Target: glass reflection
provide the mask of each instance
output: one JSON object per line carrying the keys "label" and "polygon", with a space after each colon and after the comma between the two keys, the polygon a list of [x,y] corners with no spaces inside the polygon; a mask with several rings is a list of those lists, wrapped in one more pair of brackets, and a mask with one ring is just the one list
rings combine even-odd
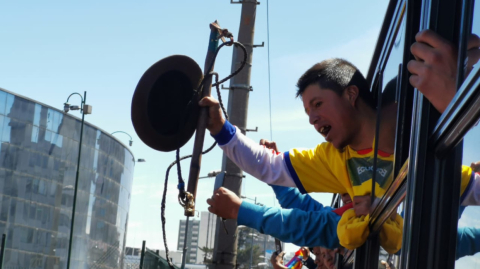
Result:
{"label": "glass reflection", "polygon": [[[399,268],[400,257],[399,256],[400,252],[391,253],[391,251],[388,251],[382,247],[381,246],[379,253],[379,259],[378,268],[381,269]],[[399,206],[397,211],[394,216],[391,216],[391,219],[394,219],[399,216],[403,216],[403,201]],[[401,244],[401,241],[398,242]],[[382,240],[381,237],[380,240]]]}
{"label": "glass reflection", "polygon": [[[477,192],[476,184],[472,184],[473,187],[467,188],[462,188],[457,236],[457,248],[455,268],[475,268],[480,266],[479,254],[480,250],[480,222],[477,220],[480,213],[480,207],[474,206],[479,204],[470,194]],[[463,151],[463,157],[464,171],[470,167],[476,175],[469,180],[480,179],[480,156],[479,152],[480,148],[480,142],[477,137],[480,137],[480,127],[477,123],[466,135],[463,140],[464,144]],[[480,56],[478,45],[475,47],[468,46],[470,50],[467,53],[467,73],[472,66],[478,65],[478,61]],[[472,31],[476,36],[480,36],[480,1],[475,1],[473,16]],[[474,40],[471,35],[470,41]]]}
{"label": "glass reflection", "polygon": [[479,46],[480,40],[480,12],[479,1],[475,1],[473,14],[472,33],[469,37],[467,44],[467,58],[465,62],[466,64],[466,70],[465,75],[467,76],[474,66],[478,63],[480,56],[480,50]]}
{"label": "glass reflection", "polygon": [[463,170],[472,168],[473,177],[467,177],[471,181],[467,188],[462,187],[461,201],[461,206],[459,210],[459,217],[457,239],[456,268],[473,268],[476,266],[480,265],[480,263],[478,259],[480,250],[480,222],[477,220],[480,213],[480,207],[477,206],[479,201],[475,197],[478,187],[474,180],[480,180],[479,167],[480,156],[479,152],[480,148],[480,142],[478,138],[480,135],[480,126],[476,126],[470,130],[464,138],[463,160],[464,168]]}
{"label": "glass reflection", "polygon": [[[381,72],[377,76],[374,86],[378,92],[377,101],[377,128],[375,136],[375,142],[377,149],[377,159],[371,171],[375,171],[374,178],[374,184],[372,184],[372,204],[378,205],[394,181],[395,147],[398,105],[397,100],[397,93],[399,90],[400,73],[404,56],[406,19],[404,13],[395,26],[396,35],[386,62]],[[387,264],[394,266],[393,261],[398,260],[397,254],[401,249],[403,234],[403,213],[400,207],[397,212],[393,212],[385,221],[379,229],[378,239],[381,248],[378,268],[386,268]]]}
{"label": "glass reflection", "polygon": [[403,55],[406,21],[402,20],[394,43],[378,84],[381,88],[377,110],[379,114],[376,118],[380,120],[377,141],[378,139],[377,172],[375,178],[375,189],[371,192],[374,192],[376,198],[381,198],[389,187],[393,181],[394,154],[395,140],[395,135],[397,124],[397,112],[398,110],[396,97],[397,93],[399,67],[403,60]]}
{"label": "glass reflection", "polygon": [[[59,111],[7,93],[0,90],[0,179],[0,233],[8,234],[4,265],[8,268],[65,268],[68,249],[68,240],[70,231],[73,199],[73,189],[76,172],[80,121]],[[82,152],[73,245],[74,257],[71,268],[119,268],[125,233],[127,219],[125,209],[129,207],[120,198],[120,192],[130,194],[133,176],[133,161],[131,153],[109,136],[92,126],[86,125]]]}

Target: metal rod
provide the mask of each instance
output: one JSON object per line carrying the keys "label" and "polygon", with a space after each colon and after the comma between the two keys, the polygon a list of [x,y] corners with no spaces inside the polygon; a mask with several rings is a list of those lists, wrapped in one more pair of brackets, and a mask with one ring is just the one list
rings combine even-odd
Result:
{"label": "metal rod", "polygon": [[[68,253],[67,262],[67,269],[71,268],[70,267],[71,257],[72,244],[73,240],[74,222],[75,216],[76,202],[79,176],[81,157],[82,142],[83,136],[83,132],[84,122],[85,112],[84,114],[82,110],[81,128],[80,133],[79,148],[77,162],[77,166],[75,182],[74,191],[73,204],[72,208],[71,227],[69,241]],[[85,105],[86,97],[86,90],[84,93],[84,97],[81,104],[83,108],[84,103]]]}
{"label": "metal rod", "polygon": [[186,221],[185,233],[184,240],[184,245],[182,259],[181,269],[184,269],[185,267],[186,258],[187,246],[188,229],[189,223],[189,216],[187,216]]}
{"label": "metal rod", "polygon": [[252,267],[253,251],[253,237],[254,233],[253,233],[252,229],[250,229],[251,235],[251,245],[250,256],[250,260],[249,269],[253,268]]}
{"label": "metal rod", "polygon": [[264,262],[266,263],[268,262],[266,258],[266,240],[268,235],[267,234],[263,234],[264,242],[263,250]]}
{"label": "metal rod", "polygon": [[[200,171],[201,161],[206,127],[208,118],[208,108],[205,107],[200,109],[200,112],[197,125],[191,162],[187,188],[187,192],[193,195],[194,203],[196,196],[197,187]],[[210,34],[208,50],[205,62],[204,73],[205,78],[204,81],[202,94],[201,98],[208,96],[210,96],[211,90],[212,78],[209,74],[214,68],[214,61],[215,53],[218,47],[218,41],[219,37],[218,29],[213,26],[213,24],[209,24],[211,30]],[[195,204],[193,204],[193,208],[188,208],[188,204],[185,210],[185,216],[194,216]]]}
{"label": "metal rod", "polygon": [[208,212],[207,213],[207,230],[205,251],[204,259],[204,263],[206,263],[207,251],[209,248],[209,240],[210,224],[210,214],[212,213]]}
{"label": "metal rod", "polygon": [[3,263],[5,250],[6,244],[6,234],[3,234],[2,237],[1,247],[0,256],[0,269],[4,268],[3,267]]}
{"label": "metal rod", "polygon": [[142,248],[140,260],[140,264],[139,269],[143,269],[143,265],[145,256],[146,246],[146,242],[144,239],[142,243]]}

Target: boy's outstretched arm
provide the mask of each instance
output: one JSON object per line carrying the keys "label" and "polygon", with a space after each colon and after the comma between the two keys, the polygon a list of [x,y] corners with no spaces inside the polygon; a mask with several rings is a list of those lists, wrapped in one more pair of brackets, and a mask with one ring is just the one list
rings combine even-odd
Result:
{"label": "boy's outstretched arm", "polygon": [[321,246],[332,249],[340,246],[336,232],[338,222],[341,216],[330,210],[311,211],[309,212],[297,209],[285,209],[255,205],[242,200],[232,192],[222,187],[214,192],[214,196],[206,201],[210,206],[208,210],[220,217],[231,219],[237,219],[237,224],[247,226],[255,229],[262,233],[270,235],[283,241],[298,245],[311,246]]}

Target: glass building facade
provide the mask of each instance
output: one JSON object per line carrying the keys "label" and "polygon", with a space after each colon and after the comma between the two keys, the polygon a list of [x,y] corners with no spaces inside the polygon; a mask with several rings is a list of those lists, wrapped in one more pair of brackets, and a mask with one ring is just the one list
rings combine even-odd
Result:
{"label": "glass building facade", "polygon": [[[0,234],[6,234],[6,248],[3,268],[21,269],[35,268],[61,269],[66,268],[71,222],[74,188],[78,156],[81,121],[62,111],[10,93],[0,88]],[[134,167],[134,158],[132,153],[121,143],[107,133],[85,122],[82,145],[81,158],[72,248],[71,268],[122,268]]]}

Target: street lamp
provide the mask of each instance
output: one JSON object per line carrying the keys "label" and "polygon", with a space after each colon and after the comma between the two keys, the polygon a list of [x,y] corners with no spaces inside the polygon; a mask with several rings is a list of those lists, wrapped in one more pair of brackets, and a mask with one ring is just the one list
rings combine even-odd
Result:
{"label": "street lamp", "polygon": [[133,140],[131,136],[127,133],[123,131],[116,131],[110,134],[112,135],[116,133],[121,133],[125,134],[130,137],[129,144],[129,146],[132,146],[133,142]]}
{"label": "street lamp", "polygon": [[136,162],[146,162],[146,160],[142,158],[140,158],[136,160],[138,161]]}
{"label": "street lamp", "polygon": [[[69,245],[67,261],[67,269],[71,268],[70,267],[71,254],[73,238],[74,221],[75,217],[76,202],[78,186],[80,165],[83,134],[84,120],[84,115],[92,113],[92,106],[85,104],[86,100],[86,90],[82,99],[81,94],[75,92],[69,95],[66,102],[64,104],[64,112],[67,113],[71,110],[80,110],[80,113],[82,113],[81,126],[80,134],[78,155],[77,162],[77,166],[75,182],[73,202],[72,208],[71,227],[70,235],[69,240]],[[81,102],[80,106],[72,106],[68,103],[71,96],[76,95],[81,97]]]}

